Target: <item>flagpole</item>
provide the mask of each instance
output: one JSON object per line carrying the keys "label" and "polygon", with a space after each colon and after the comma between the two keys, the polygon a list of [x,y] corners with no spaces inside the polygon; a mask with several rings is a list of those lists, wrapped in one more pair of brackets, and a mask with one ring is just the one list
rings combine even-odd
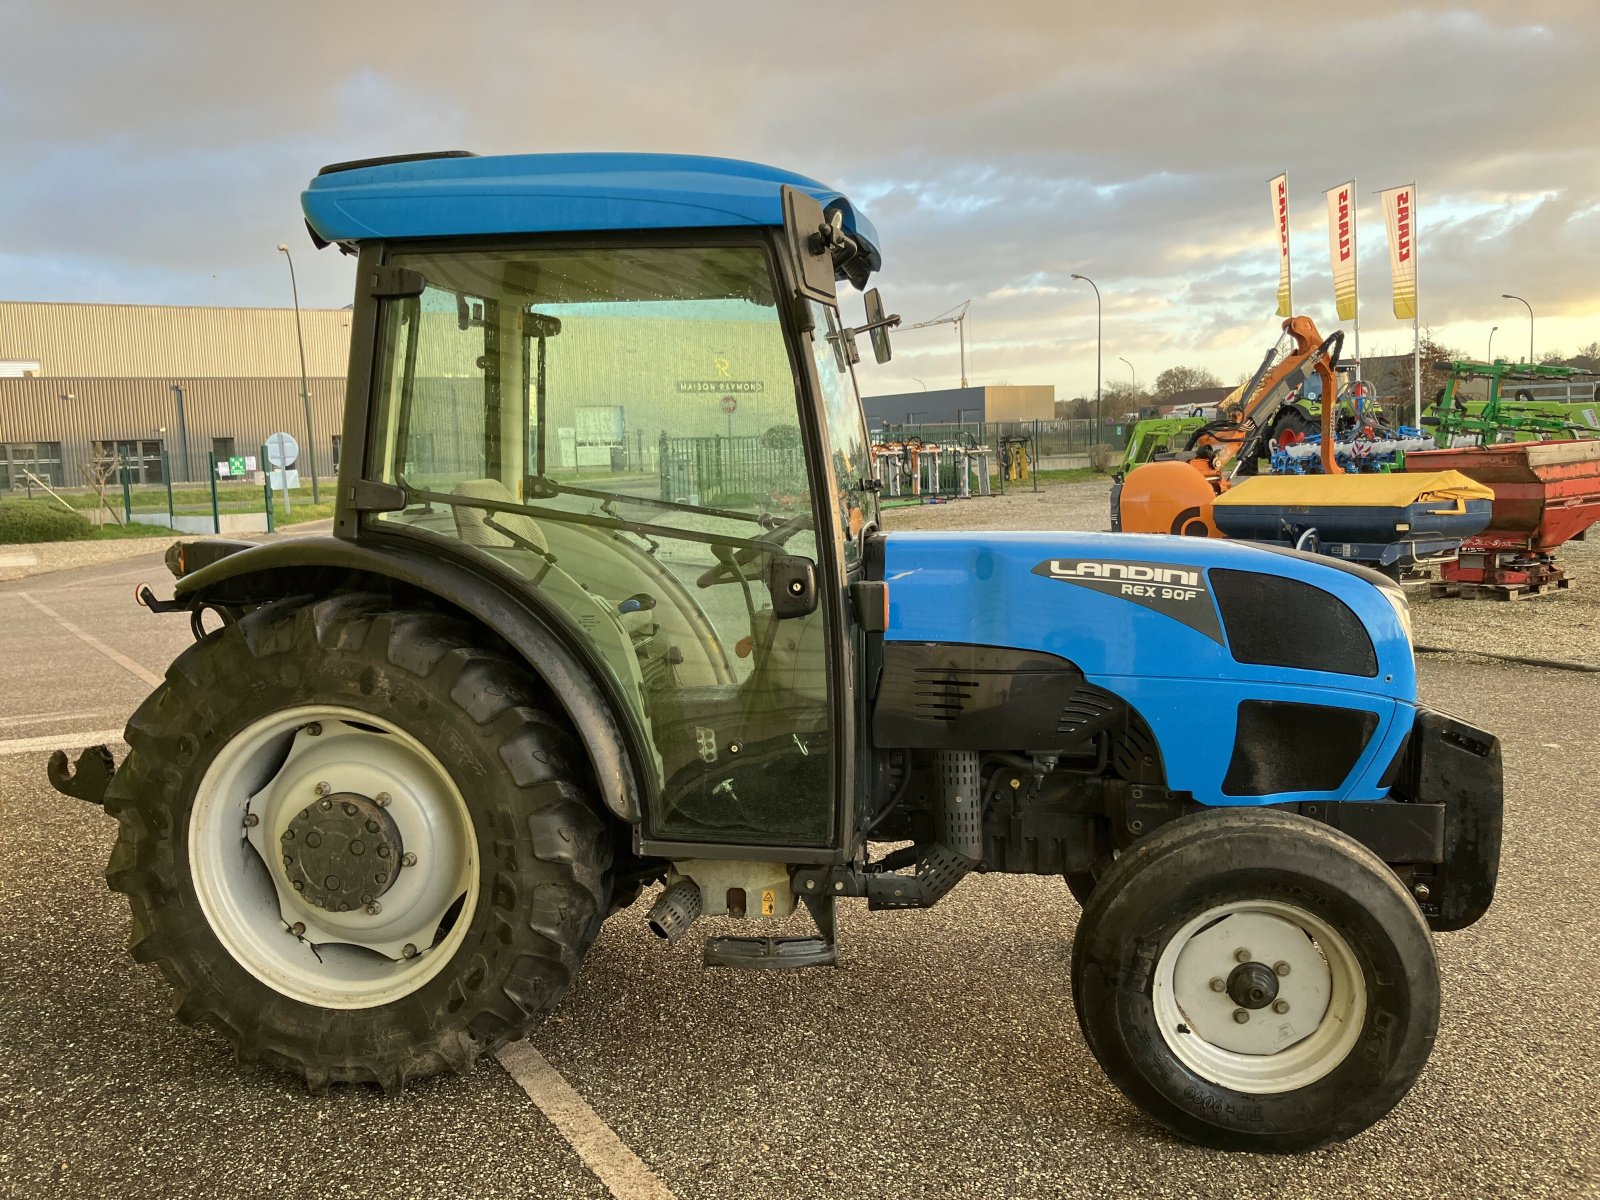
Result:
{"label": "flagpole", "polygon": [[1411,187],[1411,240],[1413,265],[1414,313],[1413,317],[1414,351],[1414,427],[1421,428],[1421,403],[1422,385],[1420,349],[1420,266],[1419,205],[1414,181]]}

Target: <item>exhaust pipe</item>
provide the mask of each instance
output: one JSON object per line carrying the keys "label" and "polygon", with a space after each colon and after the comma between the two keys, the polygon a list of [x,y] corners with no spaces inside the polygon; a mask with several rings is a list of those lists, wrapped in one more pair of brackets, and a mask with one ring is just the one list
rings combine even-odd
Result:
{"label": "exhaust pipe", "polygon": [[655,935],[671,944],[677,941],[701,914],[703,905],[699,886],[687,878],[681,878],[665,890],[647,915],[648,926]]}

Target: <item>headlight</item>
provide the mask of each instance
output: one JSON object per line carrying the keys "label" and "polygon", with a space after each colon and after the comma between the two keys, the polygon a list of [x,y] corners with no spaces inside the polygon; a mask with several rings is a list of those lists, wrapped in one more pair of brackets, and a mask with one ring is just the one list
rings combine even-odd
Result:
{"label": "headlight", "polygon": [[1391,605],[1404,632],[1408,644],[1414,644],[1414,639],[1408,599],[1399,588],[1383,587],[1379,589]]}

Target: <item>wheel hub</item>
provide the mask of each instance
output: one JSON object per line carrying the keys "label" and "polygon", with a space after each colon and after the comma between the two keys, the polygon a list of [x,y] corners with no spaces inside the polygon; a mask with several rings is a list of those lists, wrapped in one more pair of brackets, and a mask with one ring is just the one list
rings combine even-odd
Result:
{"label": "wheel hub", "polygon": [[383,807],[368,797],[351,791],[321,797],[290,819],[280,836],[281,860],[286,878],[307,903],[333,913],[369,907],[392,886],[401,866],[403,847],[400,831]]}
{"label": "wheel hub", "polygon": [[1235,1004],[1244,1009],[1257,1010],[1264,1008],[1277,998],[1279,990],[1278,978],[1272,967],[1258,961],[1251,961],[1240,964],[1234,968],[1227,978],[1226,991]]}

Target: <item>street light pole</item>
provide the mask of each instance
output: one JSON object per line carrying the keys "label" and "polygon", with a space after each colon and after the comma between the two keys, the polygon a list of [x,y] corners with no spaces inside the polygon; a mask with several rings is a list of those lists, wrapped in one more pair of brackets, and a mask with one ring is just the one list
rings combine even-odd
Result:
{"label": "street light pole", "polygon": [[[315,442],[306,368],[300,309],[298,302],[297,284],[292,256],[287,244],[279,244],[278,250],[285,254],[289,267],[295,314],[295,320],[302,386],[302,395],[307,435],[306,451],[311,476],[313,503],[321,503],[318,481]],[[287,488],[287,464],[284,463],[285,484]]]}
{"label": "street light pole", "polygon": [[1118,360],[1122,362],[1129,367],[1132,383],[1134,407],[1138,408],[1138,394],[1136,372],[1133,364],[1123,357],[1118,355]]}
{"label": "street light pole", "polygon": [[1096,416],[1096,439],[1102,426],[1102,344],[1102,310],[1101,297],[1097,286],[1093,280],[1083,274],[1073,273],[1071,278],[1089,283],[1096,296],[1097,324],[1097,357]]}
{"label": "street light pole", "polygon": [[1488,348],[1486,361],[1491,364],[1494,362],[1492,351],[1493,339],[1494,335],[1499,326],[1493,326],[1490,331],[1488,339]]}
{"label": "street light pole", "polygon": [[1535,362],[1534,355],[1534,314],[1530,303],[1524,298],[1511,294],[1502,294],[1502,298],[1517,300],[1525,305],[1528,311],[1529,319],[1529,341],[1528,362],[1531,366]]}

